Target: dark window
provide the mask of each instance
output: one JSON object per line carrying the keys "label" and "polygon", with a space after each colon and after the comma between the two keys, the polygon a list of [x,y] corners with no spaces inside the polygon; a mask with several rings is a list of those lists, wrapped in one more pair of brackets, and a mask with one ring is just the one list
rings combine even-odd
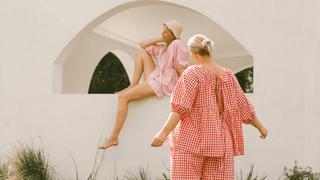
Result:
{"label": "dark window", "polygon": [[237,78],[242,89],[245,93],[253,93],[253,67],[251,67],[246,69],[245,69],[235,74],[236,78]]}
{"label": "dark window", "polygon": [[112,54],[114,53],[109,52],[103,57],[97,66],[93,74],[90,84],[88,93],[115,94],[113,93],[118,92],[124,89],[130,85],[130,81],[126,71],[123,65],[116,55]]}

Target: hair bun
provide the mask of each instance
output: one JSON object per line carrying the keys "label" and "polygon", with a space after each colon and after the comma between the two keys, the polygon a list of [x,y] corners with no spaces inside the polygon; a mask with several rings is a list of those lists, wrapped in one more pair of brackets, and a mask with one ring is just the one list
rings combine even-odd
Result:
{"label": "hair bun", "polygon": [[194,53],[198,53],[201,56],[205,56],[212,55],[213,47],[214,44],[212,40],[211,40],[205,36],[201,34],[197,34],[188,39],[188,45],[190,52]]}
{"label": "hair bun", "polygon": [[203,48],[210,52],[211,52],[213,44],[213,43],[210,39],[206,38],[208,39],[203,40],[202,43]]}

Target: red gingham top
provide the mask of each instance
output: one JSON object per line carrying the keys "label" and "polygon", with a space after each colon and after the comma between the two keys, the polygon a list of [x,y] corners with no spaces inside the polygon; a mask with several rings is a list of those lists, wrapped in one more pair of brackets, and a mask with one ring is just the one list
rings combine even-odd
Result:
{"label": "red gingham top", "polygon": [[[248,125],[256,116],[254,108],[245,95],[240,86],[235,76],[230,70],[226,69],[224,75],[218,76],[212,73],[207,69],[200,65],[196,65],[190,67],[183,73],[178,81],[176,86],[172,93],[171,100],[172,111],[179,113],[182,117],[180,122],[168,137],[165,143],[171,148],[177,148],[181,150],[205,156],[218,157],[223,156],[224,151],[223,147],[222,128],[222,118],[229,128],[233,145],[233,156],[244,155],[244,142],[241,122]],[[215,89],[217,87],[218,97],[216,100]],[[217,107],[220,102],[220,108]]]}

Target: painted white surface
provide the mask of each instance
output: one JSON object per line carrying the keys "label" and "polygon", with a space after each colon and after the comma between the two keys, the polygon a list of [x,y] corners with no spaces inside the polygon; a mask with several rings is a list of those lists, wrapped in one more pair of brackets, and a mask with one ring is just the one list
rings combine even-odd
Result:
{"label": "painted white surface", "polygon": [[222,27],[213,20],[202,14],[191,9],[184,7],[175,6],[162,3],[163,4],[147,4],[147,5],[130,8],[120,12],[112,16],[104,21],[97,27],[93,31],[110,38],[116,39],[129,45],[134,46],[133,41],[137,46],[141,41],[151,37],[160,37],[163,30],[163,21],[178,20],[183,26],[183,30],[181,36],[181,41],[185,44],[187,44],[188,39],[195,34],[204,34],[215,42],[215,50],[214,57],[218,59],[223,58],[243,56],[251,55],[239,42]]}
{"label": "painted white surface", "polygon": [[252,56],[250,55],[248,56],[230,57],[229,58],[215,59],[215,61],[219,66],[228,68],[229,69],[235,74],[247,68],[254,66],[254,61]]}
{"label": "painted white surface", "polygon": [[[11,143],[18,141],[24,142],[37,141],[40,135],[46,151],[50,153],[50,158],[58,173],[75,178],[75,169],[71,158],[66,149],[70,150],[77,163],[81,179],[85,179],[91,170],[98,141],[102,132],[104,138],[108,136],[114,123],[117,95],[53,94],[53,81],[62,82],[58,79],[53,79],[54,63],[59,56],[57,64],[63,64],[62,60],[69,56],[72,51],[90,31],[82,31],[88,24],[115,14],[126,8],[126,5],[134,6],[150,3],[156,3],[161,1],[130,1],[126,0],[114,1],[65,1],[61,0],[23,1],[0,1],[0,124],[0,156],[2,157],[13,148]],[[254,94],[247,94],[255,107],[259,118],[269,130],[269,137],[265,140],[258,139],[259,133],[250,126],[244,126],[246,155],[236,158],[236,170],[248,170],[250,164],[254,163],[259,172],[269,174],[268,179],[278,179],[285,165],[291,167],[296,159],[301,166],[311,166],[313,171],[320,172],[319,157],[320,148],[318,140],[320,123],[319,119],[320,95],[317,91],[320,87],[318,79],[320,75],[319,70],[320,20],[320,2],[316,0],[306,2],[286,0],[258,1],[253,0],[233,1],[213,1],[209,0],[197,1],[170,0],[166,2],[178,4],[202,13],[212,19],[229,32],[254,57],[255,77]],[[107,154],[99,175],[111,179],[115,161],[120,176],[122,168],[148,164],[159,174],[166,171],[162,162],[168,163],[168,147],[156,148],[149,147],[150,142],[157,131],[162,127],[170,110],[169,102],[170,98],[166,96],[162,99],[152,98],[131,104],[126,124],[121,134],[121,145],[107,150]],[[63,51],[69,42],[72,46],[67,51]],[[79,38],[70,41],[79,34]]]}

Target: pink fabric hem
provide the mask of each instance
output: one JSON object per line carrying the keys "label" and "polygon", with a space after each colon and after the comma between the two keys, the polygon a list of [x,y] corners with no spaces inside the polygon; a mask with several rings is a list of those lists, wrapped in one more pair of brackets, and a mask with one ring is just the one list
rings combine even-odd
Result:
{"label": "pink fabric hem", "polygon": [[155,81],[156,80],[150,79],[152,80],[147,81],[152,89],[155,93],[158,98],[161,98],[165,95],[161,89],[160,84]]}

